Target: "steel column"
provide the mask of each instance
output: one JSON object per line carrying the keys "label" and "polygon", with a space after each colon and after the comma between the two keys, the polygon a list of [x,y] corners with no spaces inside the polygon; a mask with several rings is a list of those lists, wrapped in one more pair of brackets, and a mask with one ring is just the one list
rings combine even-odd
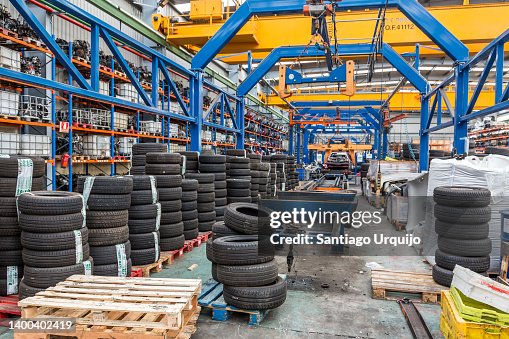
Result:
{"label": "steel column", "polygon": [[458,65],[455,70],[456,82],[456,114],[454,118],[455,127],[454,134],[454,147],[457,153],[461,155],[466,153],[467,151],[466,143],[468,142],[468,122],[461,119],[467,114],[468,105],[469,83],[469,68],[463,68],[462,65]]}
{"label": "steel column", "polygon": [[99,61],[100,39],[100,35],[99,28],[97,24],[93,24],[91,28],[91,42],[90,44],[91,48],[90,57],[91,65],[90,69],[91,81],[91,87],[93,91],[99,92]]}
{"label": "steel column", "polygon": [[303,148],[302,163],[307,164],[311,163],[310,162],[310,158],[309,151],[308,146],[309,148],[310,134],[309,130],[305,129],[303,135]]}
{"label": "steel column", "polygon": [[202,146],[202,139],[203,117],[203,71],[197,70],[195,72],[195,76],[190,79],[190,114],[195,120],[190,127],[190,134],[191,144],[190,142],[191,151],[201,152]]}
{"label": "steel column", "polygon": [[236,124],[237,124],[236,128],[238,129],[237,136],[237,149],[244,149],[245,137],[245,98],[243,97],[239,97],[236,103]]}
{"label": "steel column", "polygon": [[299,165],[301,162],[301,141],[302,135],[300,126],[296,126],[296,139],[297,137],[296,144],[296,160]]}
{"label": "steel column", "polygon": [[420,171],[423,172],[428,171],[429,161],[429,133],[424,132],[426,131],[430,114],[429,111],[429,104],[430,98],[423,97],[421,101],[420,137],[420,141],[419,162]]}

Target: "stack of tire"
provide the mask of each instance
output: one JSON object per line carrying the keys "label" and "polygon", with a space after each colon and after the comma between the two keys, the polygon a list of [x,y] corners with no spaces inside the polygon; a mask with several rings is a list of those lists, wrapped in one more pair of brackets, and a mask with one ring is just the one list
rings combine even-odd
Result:
{"label": "stack of tire", "polygon": [[20,299],[33,296],[37,293],[62,281],[75,274],[90,275],[94,273],[94,262],[90,255],[90,250],[88,242],[89,236],[89,231],[85,225],[85,211],[83,198],[80,194],[67,192],[56,192],[44,191],[21,194],[18,198],[19,225],[21,229],[21,242],[23,249],[24,274],[19,286]]}
{"label": "stack of tire", "polygon": [[200,231],[205,232],[211,231],[213,224],[216,222],[215,187],[214,183],[215,175],[211,173],[190,173],[186,175],[186,179],[193,179],[198,181],[197,205],[199,228],[189,232],[186,239],[193,239],[197,237]]}
{"label": "stack of tire", "polygon": [[158,194],[156,180],[154,176],[143,175],[145,176],[133,176],[133,191],[131,199],[131,207],[129,210],[129,236],[131,251],[130,256],[133,265],[137,266],[150,264],[158,261],[160,257],[160,248],[159,243],[160,235],[159,231],[161,222],[161,206],[158,202]]}
{"label": "stack of tire", "polygon": [[237,203],[250,203],[252,198],[251,197],[250,189],[251,185],[251,181],[246,179],[227,179],[227,200],[228,204]]}
{"label": "stack of tire", "polygon": [[491,219],[491,211],[490,205],[491,194],[489,190],[481,188],[445,186],[434,188],[434,200],[436,204],[434,209],[435,219],[435,230],[438,235],[438,248],[435,253],[435,263],[432,273],[434,280],[444,286],[450,286],[453,278],[453,272],[455,265],[459,265],[478,273],[486,273],[490,266],[490,255],[492,247],[491,241],[488,237],[489,229],[488,223]]}
{"label": "stack of tire", "polygon": [[276,165],[276,170],[277,174],[276,183],[277,190],[282,191],[287,191],[288,189],[286,171],[287,155],[278,154],[272,156],[272,161],[277,164]]}
{"label": "stack of tire", "polygon": [[[225,221],[214,225],[212,239],[207,242],[207,257],[212,263],[212,277],[223,284],[223,295],[226,303],[242,309],[255,310],[262,310],[275,308],[281,306],[286,299],[287,286],[285,280],[278,276],[278,267],[273,255],[266,253],[259,254],[259,238],[257,234],[260,226],[260,221],[257,216],[260,211],[258,205],[243,203],[235,203],[227,206],[225,213]],[[269,213],[266,211],[261,209],[261,213]]]}
{"label": "stack of tire", "polygon": [[250,194],[252,203],[258,203],[259,196],[260,192],[259,185],[259,178],[261,177],[260,168],[262,156],[257,154],[248,154],[247,156],[250,161],[250,166],[251,186],[251,190]]}
{"label": "stack of tire", "polygon": [[286,168],[286,172],[288,180],[288,186],[287,190],[292,190],[297,186],[298,182],[298,174],[296,168],[296,160],[295,156],[289,156],[287,157]]}
{"label": "stack of tire", "polygon": [[182,221],[182,157],[179,153],[148,153],[147,157],[146,174],[155,176],[161,210],[161,216],[159,232],[160,235],[159,244],[161,251],[171,251],[179,249],[183,247],[185,242],[184,231],[184,226]]}
{"label": "stack of tire", "polygon": [[128,218],[131,205],[131,194],[133,190],[133,177],[104,177],[78,177],[78,191],[83,194],[84,200],[87,207],[86,216],[86,223],[89,230],[88,240],[90,247],[90,254],[94,259],[94,275],[103,276],[129,277],[131,273],[131,267]]}
{"label": "stack of tire", "polygon": [[183,164],[184,166],[185,164],[185,172],[188,173],[197,173],[199,169],[199,154],[200,153],[196,152],[182,151],[184,152],[177,152],[183,156],[182,158]]}
{"label": "stack of tire", "polygon": [[23,275],[22,247],[20,239],[21,230],[18,224],[16,201],[17,195],[22,192],[17,190],[18,182],[17,184],[18,176],[24,165],[32,169],[32,174],[33,178],[31,187],[25,187],[32,191],[42,191],[44,186],[45,161],[40,158],[31,158],[31,163],[28,157],[12,156],[4,156],[0,158],[0,296],[18,294],[19,281]]}
{"label": "stack of tire", "polygon": [[198,190],[199,184],[197,180],[193,179],[184,179],[182,182],[182,209],[183,229],[183,233],[186,240],[189,240],[199,232],[198,207]]}
{"label": "stack of tire", "polygon": [[[251,180],[250,159],[245,157],[233,156],[227,156],[227,178],[232,179],[247,180],[250,184],[248,197],[250,201],[247,201],[246,197],[243,193],[238,196],[233,196],[230,194],[227,195],[228,204],[232,202],[251,202]],[[235,199],[239,197],[243,199]]]}
{"label": "stack of tire", "polygon": [[277,190],[277,164],[272,162],[271,164],[270,162],[269,180],[269,184],[267,190],[268,195],[272,197],[276,196]]}
{"label": "stack of tire", "polygon": [[205,173],[214,174],[215,202],[216,221],[224,220],[224,211],[227,204],[226,175],[226,156],[222,155],[200,155],[199,160],[199,173]]}
{"label": "stack of tire", "polygon": [[148,153],[164,153],[168,152],[168,147],[166,144],[150,143],[139,143],[133,145],[132,150],[131,166],[130,175],[145,175],[146,155]]}
{"label": "stack of tire", "polygon": [[[269,175],[270,169],[270,163],[265,162],[261,162],[263,163],[260,163],[259,175],[256,179],[259,185],[259,191],[261,200],[262,199],[267,199],[269,196],[268,191],[270,188],[270,179]],[[254,177],[253,180],[255,180]]]}

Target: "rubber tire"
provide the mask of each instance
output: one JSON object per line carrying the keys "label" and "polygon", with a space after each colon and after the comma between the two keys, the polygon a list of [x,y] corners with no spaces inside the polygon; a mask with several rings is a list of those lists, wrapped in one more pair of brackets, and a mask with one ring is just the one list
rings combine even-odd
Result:
{"label": "rubber tire", "polygon": [[184,231],[185,224],[184,222],[180,222],[178,223],[161,225],[160,230],[159,228],[160,238],[168,238],[177,237],[182,235]]}
{"label": "rubber tire", "polygon": [[213,183],[207,183],[203,184],[200,184],[197,190],[197,191],[199,195],[205,193],[211,193],[215,192],[215,187]]}
{"label": "rubber tire", "polygon": [[200,173],[216,173],[220,172],[225,173],[226,171],[226,164],[204,164],[200,163],[199,165],[199,169]]}
{"label": "rubber tire", "polygon": [[[91,189],[90,194],[105,194],[109,195],[118,194],[130,194],[133,190],[133,181],[131,177],[125,176],[118,176],[114,177],[106,176],[98,176],[94,177],[94,181]],[[84,185],[85,181],[87,177],[82,176],[78,178],[77,187],[78,193],[83,193]]]}
{"label": "rubber tire", "polygon": [[128,210],[112,211],[92,211],[88,210],[86,214],[86,218],[87,228],[92,229],[111,228],[125,226],[128,222],[129,218],[129,214]]}
{"label": "rubber tire", "polygon": [[[155,248],[155,244],[154,235],[153,233],[146,233],[144,234],[131,234],[129,239],[131,243],[131,250],[140,250],[152,248]],[[158,236],[160,240],[159,232]]]}
{"label": "rubber tire", "polygon": [[56,233],[72,231],[81,229],[83,227],[84,221],[83,215],[80,213],[57,215],[50,216],[46,215],[31,215],[23,213],[20,213],[18,222],[21,230],[36,233]]}
{"label": "rubber tire", "polygon": [[180,199],[178,200],[164,201],[160,201],[159,203],[161,206],[161,210],[163,213],[167,213],[181,211],[182,209],[182,203]]}
{"label": "rubber tire", "polygon": [[186,241],[187,240],[191,240],[196,239],[199,235],[199,230],[198,228],[194,228],[196,229],[186,230],[183,233]]}
{"label": "rubber tire", "polygon": [[131,159],[131,163],[133,167],[144,167],[146,164],[146,156],[144,155],[133,155]]}
{"label": "rubber tire", "polygon": [[250,164],[248,163],[237,163],[233,162],[228,164],[227,170],[239,170],[237,169],[243,170],[250,169]]}
{"label": "rubber tire", "polygon": [[139,144],[134,144],[132,148],[132,154],[135,155],[145,155],[148,153],[164,153],[168,152],[168,148],[167,144],[151,143],[137,143]]}
{"label": "rubber tire", "polygon": [[214,174],[206,173],[188,173],[190,174],[186,174],[186,179],[193,179],[198,180],[198,182],[200,185],[201,187],[201,184],[213,184],[215,179],[215,178]]}
{"label": "rubber tire", "polygon": [[156,248],[147,248],[149,249],[137,250],[133,250],[131,254],[131,258],[132,264],[136,266],[143,265],[151,264],[157,262],[160,258],[160,251],[159,249],[156,253]]}
{"label": "rubber tire", "polygon": [[161,238],[160,243],[161,251],[171,251],[180,249],[184,246],[185,242],[185,238],[184,235],[182,235],[178,237],[166,238]]}
{"label": "rubber tire", "polygon": [[249,196],[247,197],[228,197],[227,199],[228,205],[235,203],[250,203],[252,202],[252,198]]}
{"label": "rubber tire", "polygon": [[198,187],[199,187],[199,183],[197,180],[193,179],[183,179],[181,184],[183,192],[184,191],[197,191]]}
{"label": "rubber tire", "polygon": [[455,207],[484,207],[489,205],[491,200],[491,193],[488,189],[468,187],[442,186],[434,189],[434,200],[437,204]]}
{"label": "rubber tire", "polygon": [[0,237],[7,236],[18,236],[21,234],[21,230],[18,224],[18,219],[15,217],[0,217]]}
{"label": "rubber tire", "polygon": [[477,225],[465,224],[453,224],[437,220],[436,219],[435,224],[435,232],[439,235],[448,238],[458,239],[473,240],[478,240],[488,238],[489,232],[489,224],[487,223]]}
{"label": "rubber tire", "polygon": [[453,276],[454,276],[453,271],[449,270],[448,270],[437,265],[434,265],[432,271],[432,276],[434,281],[439,284],[443,286],[450,287],[452,282]]}
{"label": "rubber tire", "polygon": [[161,188],[170,188],[181,187],[182,185],[182,175],[178,174],[179,175],[153,175],[156,179],[156,186],[158,189]]}
{"label": "rubber tire", "polygon": [[149,233],[157,231],[156,227],[157,225],[157,219],[155,218],[153,219],[132,219],[128,221],[129,233],[130,234],[140,234]]}
{"label": "rubber tire", "polygon": [[183,191],[182,194],[182,201],[184,202],[188,202],[197,201],[198,197],[198,195],[197,191]]}
{"label": "rubber tire", "polygon": [[161,225],[172,224],[178,223],[182,222],[182,212],[180,211],[175,211],[177,212],[163,213],[161,215]]}
{"label": "rubber tire", "polygon": [[486,154],[501,155],[505,156],[509,156],[509,150],[505,147],[494,147],[490,146],[486,148],[485,153]]}
{"label": "rubber tire", "polygon": [[115,195],[97,194],[91,194],[88,199],[87,204],[88,209],[94,211],[113,211],[128,210],[131,206],[131,194],[119,194]]}
{"label": "rubber tire", "polygon": [[479,224],[488,223],[491,219],[491,207],[469,207],[465,208],[457,207],[444,206],[436,204],[434,208],[434,213],[436,218],[442,221],[451,223],[464,224]]}
{"label": "rubber tire", "polygon": [[277,277],[276,281],[272,284],[264,286],[254,287],[237,287],[224,285],[223,292],[224,299],[227,304],[243,309],[254,310],[263,310],[276,308],[280,306],[285,302],[287,293],[287,282],[280,277]]}
{"label": "rubber tire", "polygon": [[131,206],[128,211],[128,218],[131,219],[152,219],[157,217],[158,211],[157,206],[156,204],[152,204],[150,205],[143,205]]}
{"label": "rubber tire", "polygon": [[442,250],[437,249],[435,253],[435,261],[437,265],[443,268],[453,271],[456,264],[466,268],[478,273],[482,273],[488,271],[490,267],[490,256],[478,257],[467,257],[451,255],[441,251]]}
{"label": "rubber tire", "polygon": [[159,200],[162,201],[181,200],[183,192],[181,187],[175,187],[173,188],[160,188],[158,189],[159,195]]}
{"label": "rubber tire", "polygon": [[[227,195],[227,189],[218,189],[215,191],[215,195],[216,199],[226,199]],[[217,206],[217,203],[216,204]]]}
{"label": "rubber tire", "polygon": [[111,228],[97,229],[89,230],[89,237],[88,241],[91,246],[106,246],[119,244],[126,243],[129,239],[129,228],[126,224],[126,226]]}
{"label": "rubber tire", "polygon": [[146,154],[146,160],[147,164],[176,164],[180,165],[182,162],[182,155],[181,155],[177,153],[156,153],[152,152]]}
{"label": "rubber tire", "polygon": [[215,262],[224,265],[247,265],[264,263],[270,261],[275,257],[271,256],[259,256],[258,247],[258,236],[238,235],[231,236],[227,236],[216,239],[213,242],[213,250]]}
{"label": "rubber tire", "polygon": [[488,238],[476,240],[452,239],[439,236],[438,239],[438,248],[442,251],[449,254],[453,255],[469,257],[477,257],[486,256],[490,255],[492,248],[491,240]]}
{"label": "rubber tire", "polygon": [[19,212],[27,214],[46,215],[53,215],[66,214],[81,213],[83,206],[83,200],[81,195],[77,193],[50,191],[45,191],[39,192],[24,193],[18,197],[18,206]]}
{"label": "rubber tire", "polygon": [[199,231],[202,232],[208,232],[212,230],[212,227],[213,225],[216,221],[216,219],[209,221],[201,221],[199,224]]}
{"label": "rubber tire", "polygon": [[22,255],[22,250],[15,250],[11,251],[0,251],[0,266],[23,266]]}
{"label": "rubber tire", "polygon": [[132,175],[145,175],[145,166],[132,166],[129,171],[129,174]]}
{"label": "rubber tire", "polygon": [[204,213],[215,211],[215,202],[213,201],[211,202],[207,202],[199,203],[198,206],[197,210],[199,214]]}
{"label": "rubber tire", "polygon": [[198,159],[199,159],[200,164],[222,164],[226,163],[226,156],[224,155],[200,155]]}
{"label": "rubber tire", "polygon": [[225,225],[224,221],[219,221],[214,224],[212,228],[213,235],[214,239],[220,238],[225,236],[234,235],[241,235],[241,234],[231,229]]}
{"label": "rubber tire", "polygon": [[[103,276],[118,277],[118,266],[117,262],[112,264],[104,265],[95,265],[94,268],[94,275],[97,276]],[[128,258],[127,263],[127,268],[126,277],[130,277],[131,276],[132,266],[132,260]]]}
{"label": "rubber tire", "polygon": [[184,221],[187,220],[197,219],[199,215],[197,211],[198,210],[191,210],[189,211],[182,211],[182,218]]}
{"label": "rubber tire", "polygon": [[198,196],[197,201],[199,205],[201,205],[207,203],[214,202],[216,197],[215,194],[215,192],[211,192],[209,193],[199,193]]}
{"label": "rubber tire", "polygon": [[146,174],[151,175],[177,175],[181,174],[181,166],[178,164],[153,164],[147,163],[146,167],[145,165],[145,170]]}
{"label": "rubber tire", "polygon": [[[110,245],[108,246],[96,246],[90,247],[90,254],[94,259],[94,263],[97,265],[105,265],[114,264],[118,262],[116,245]],[[130,258],[131,254],[131,245],[130,241],[124,242],[126,258]]]}
{"label": "rubber tire", "polygon": [[215,211],[215,209],[211,210],[213,211],[198,213],[198,218],[200,222],[215,221],[216,216]]}
{"label": "rubber tire", "polygon": [[0,237],[0,249],[3,251],[7,251],[18,250],[22,249],[22,246],[21,241],[19,236],[4,236]]}
{"label": "rubber tire", "polygon": [[[29,286],[39,288],[46,288],[53,286],[62,281],[63,281],[73,275],[85,275],[84,267],[82,263],[78,264],[60,267],[52,268],[37,268],[24,265],[24,282]],[[92,257],[87,258],[92,264],[92,271],[94,274],[94,263]]]}
{"label": "rubber tire", "polygon": [[[54,251],[72,249],[76,247],[75,235],[74,231],[55,233],[34,233],[22,231],[21,236],[21,241],[24,248],[36,251]],[[86,244],[89,240],[90,232],[86,227],[80,229],[82,244]]]}
{"label": "rubber tire", "polygon": [[271,211],[265,207],[254,204],[240,203],[234,203],[227,206],[225,210],[225,224],[230,228],[242,234],[257,234],[260,228],[269,225],[269,218]]}
{"label": "rubber tire", "polygon": [[[36,251],[25,249],[22,252],[22,256],[24,264],[28,266],[35,267],[46,268],[68,266],[77,264],[76,259],[76,249],[75,248],[71,249],[52,251]],[[82,249],[83,251],[83,258],[84,260],[90,256],[91,256],[90,250],[90,246],[88,244],[84,244]]]}
{"label": "rubber tire", "polygon": [[19,159],[31,159],[33,164],[32,175],[33,178],[38,178],[44,176],[45,174],[46,165],[44,159],[37,157],[31,157],[16,155],[9,155],[8,157],[4,157],[0,158],[0,171],[2,178],[17,178],[19,173],[18,162]]}
{"label": "rubber tire", "polygon": [[[0,197],[0,218],[4,217],[16,217],[18,216],[17,209],[16,200],[17,202],[17,197]],[[0,220],[0,225],[2,224],[1,219]]]}
{"label": "rubber tire", "polygon": [[250,170],[248,169],[233,169],[231,168],[227,170],[227,175],[228,175],[232,177],[246,176],[250,176]]}
{"label": "rubber tire", "polygon": [[140,191],[134,191],[131,195],[131,206],[142,205],[147,205],[157,203],[158,199],[158,195],[156,191],[156,193],[155,202],[151,190],[142,190]]}
{"label": "rubber tire", "polygon": [[238,265],[234,266],[224,265],[218,265],[217,272],[218,281],[226,285],[241,287],[251,287],[268,285],[274,283],[278,276],[278,267],[275,260],[270,261],[265,263],[252,265]]}
{"label": "rubber tire", "polygon": [[249,189],[237,189],[229,188],[227,192],[228,192],[227,195],[229,197],[245,197],[250,196],[251,192],[251,190]]}
{"label": "rubber tire", "polygon": [[199,210],[198,209],[198,201],[194,200],[195,201],[187,201],[182,203],[182,212],[189,211]]}
{"label": "rubber tire", "polygon": [[196,219],[188,220],[183,221],[183,230],[186,230],[184,231],[195,229],[199,227],[199,221],[196,217]]}

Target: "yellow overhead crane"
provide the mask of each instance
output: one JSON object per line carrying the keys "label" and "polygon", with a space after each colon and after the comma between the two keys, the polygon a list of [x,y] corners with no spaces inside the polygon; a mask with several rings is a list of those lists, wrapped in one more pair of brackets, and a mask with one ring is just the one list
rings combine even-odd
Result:
{"label": "yellow overhead crane", "polygon": [[[246,51],[251,51],[254,59],[263,59],[275,48],[282,46],[308,45],[312,17],[301,15],[282,15],[266,17],[255,17],[239,31],[233,39],[223,50],[219,56],[222,61],[232,64],[247,63]],[[491,4],[465,5],[427,8],[448,30],[466,44],[472,54],[476,53],[506,30],[509,19],[509,3],[504,3]],[[168,43],[196,51],[200,49],[218,30],[236,8],[223,9],[221,0],[191,0],[191,13],[186,18],[187,22],[179,22],[178,18],[169,18],[158,14],[153,16],[153,27],[165,35]],[[422,56],[431,55],[440,56],[445,54],[436,48],[431,40],[426,36],[398,10],[387,9],[384,42],[388,43],[399,53],[414,52],[416,42],[422,45],[421,52]],[[337,30],[340,43],[362,43],[371,42],[377,10],[342,12],[338,15]],[[239,55],[231,54],[243,53]]]}
{"label": "yellow overhead crane", "polygon": [[344,144],[330,144],[330,140],[328,144],[309,144],[308,147],[309,151],[325,152],[324,160],[326,161],[330,156],[332,152],[346,152],[350,155],[350,159],[356,164],[355,152],[359,152],[370,151],[373,149],[373,145],[356,144],[347,139]]}

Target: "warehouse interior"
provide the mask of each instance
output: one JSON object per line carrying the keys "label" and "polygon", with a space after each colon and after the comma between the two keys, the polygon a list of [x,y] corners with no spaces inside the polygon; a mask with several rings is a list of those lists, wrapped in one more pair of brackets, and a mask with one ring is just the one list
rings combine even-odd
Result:
{"label": "warehouse interior", "polygon": [[509,172],[509,4],[505,1],[483,0],[0,0],[0,339],[255,338],[409,338],[509,339]]}

